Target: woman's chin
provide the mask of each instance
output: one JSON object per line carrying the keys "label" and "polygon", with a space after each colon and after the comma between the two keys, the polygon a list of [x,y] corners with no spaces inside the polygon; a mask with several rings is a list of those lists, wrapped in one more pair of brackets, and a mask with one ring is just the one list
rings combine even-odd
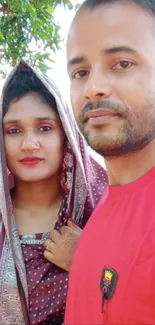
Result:
{"label": "woman's chin", "polygon": [[40,182],[45,181],[50,178],[51,178],[51,174],[50,176],[48,175],[40,175],[36,174],[38,175],[34,174],[28,175],[26,173],[23,175],[17,175],[16,174],[15,179],[17,179],[22,182],[32,182],[30,183],[36,182]]}

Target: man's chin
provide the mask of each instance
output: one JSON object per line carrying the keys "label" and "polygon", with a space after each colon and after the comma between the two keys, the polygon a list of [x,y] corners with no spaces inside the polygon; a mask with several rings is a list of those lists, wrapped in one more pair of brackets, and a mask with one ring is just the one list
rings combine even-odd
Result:
{"label": "man's chin", "polygon": [[90,135],[90,133],[83,133],[84,136],[89,146],[96,152],[105,158],[112,157],[122,156],[126,154],[126,152],[124,152],[123,146],[120,141],[116,141],[116,137],[114,138],[109,138],[105,136],[101,136],[93,134]]}

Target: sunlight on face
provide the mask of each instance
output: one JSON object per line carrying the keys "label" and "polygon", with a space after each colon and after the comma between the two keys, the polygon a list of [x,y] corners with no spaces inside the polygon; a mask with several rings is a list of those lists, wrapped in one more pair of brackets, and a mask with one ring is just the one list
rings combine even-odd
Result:
{"label": "sunlight on face", "polygon": [[7,164],[10,171],[15,177],[23,181],[39,181],[54,177],[60,173],[64,152],[64,148],[65,136],[59,116],[42,98],[39,94],[33,93],[29,93],[20,99],[9,104],[8,110],[3,120],[4,130],[4,137],[7,161]]}

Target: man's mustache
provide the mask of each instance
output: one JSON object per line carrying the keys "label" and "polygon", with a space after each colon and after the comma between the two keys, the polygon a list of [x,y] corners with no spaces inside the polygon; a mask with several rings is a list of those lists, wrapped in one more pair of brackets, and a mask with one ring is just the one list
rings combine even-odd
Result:
{"label": "man's mustache", "polygon": [[99,99],[101,100],[98,100],[94,102],[89,102],[84,105],[84,106],[82,110],[84,115],[87,111],[103,108],[103,109],[107,109],[111,110],[115,113],[122,115],[123,111],[123,110],[120,105],[113,102],[109,100]]}

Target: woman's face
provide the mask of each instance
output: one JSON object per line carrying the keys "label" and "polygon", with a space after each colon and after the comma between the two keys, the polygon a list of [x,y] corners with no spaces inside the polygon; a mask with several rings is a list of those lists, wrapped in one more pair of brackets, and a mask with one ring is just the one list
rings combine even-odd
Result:
{"label": "woman's face", "polygon": [[5,148],[6,150],[7,164],[8,168],[13,175],[20,180],[29,182],[40,181],[56,176],[60,173],[64,152],[64,148],[65,136],[59,116],[42,98],[38,93],[29,93],[17,101],[9,103],[8,110],[3,119]]}

